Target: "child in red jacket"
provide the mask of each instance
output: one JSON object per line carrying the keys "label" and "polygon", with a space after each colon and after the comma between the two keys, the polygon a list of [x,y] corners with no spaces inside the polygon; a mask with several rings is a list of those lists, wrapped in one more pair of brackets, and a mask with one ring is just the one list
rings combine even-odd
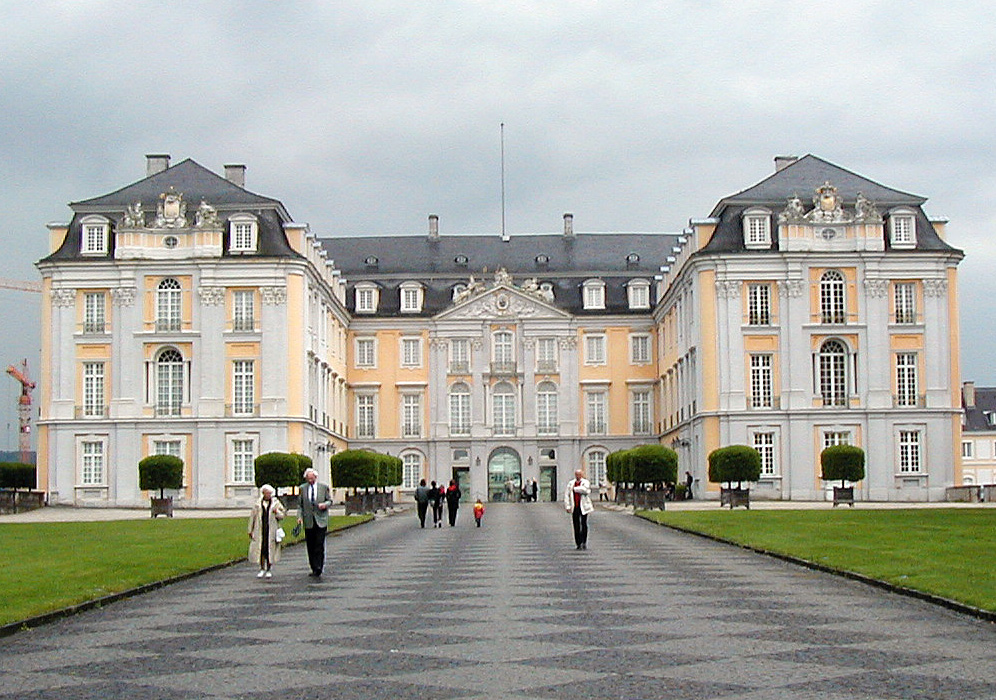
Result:
{"label": "child in red jacket", "polygon": [[485,507],[480,498],[478,498],[475,503],[473,507],[473,512],[477,527],[481,527],[481,522],[483,515],[485,511]]}

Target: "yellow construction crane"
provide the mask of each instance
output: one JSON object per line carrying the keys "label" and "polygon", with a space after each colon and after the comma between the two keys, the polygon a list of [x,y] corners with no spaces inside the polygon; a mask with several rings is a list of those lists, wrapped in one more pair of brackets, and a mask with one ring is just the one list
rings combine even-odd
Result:
{"label": "yellow construction crane", "polygon": [[27,360],[23,359],[20,369],[12,364],[5,371],[22,385],[21,394],[18,400],[18,413],[20,430],[19,437],[19,444],[21,463],[28,463],[30,459],[31,445],[31,423],[32,403],[31,392],[37,385],[29,379]]}

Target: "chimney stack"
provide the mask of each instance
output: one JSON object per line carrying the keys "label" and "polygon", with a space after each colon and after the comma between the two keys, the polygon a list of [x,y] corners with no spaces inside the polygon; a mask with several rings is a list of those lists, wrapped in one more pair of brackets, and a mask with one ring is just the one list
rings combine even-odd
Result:
{"label": "chimney stack", "polygon": [[963,384],[963,391],[962,389],[964,407],[970,409],[975,408],[975,390],[974,381],[965,381]]}
{"label": "chimney stack", "polygon": [[439,216],[431,213],[428,217],[428,222],[429,226],[428,235],[429,240],[438,241],[439,239]]}
{"label": "chimney stack", "polygon": [[567,238],[574,238],[573,219],[573,213],[564,213],[563,217],[564,223],[563,235]]}
{"label": "chimney stack", "polygon": [[779,172],[790,165],[794,163],[798,160],[797,156],[786,155],[788,156],[775,156],[774,160],[775,164],[775,172]]}
{"label": "chimney stack", "polygon": [[147,166],[147,176],[151,176],[160,172],[162,172],[169,168],[171,156],[168,154],[146,154]]}
{"label": "chimney stack", "polygon": [[225,164],[224,167],[225,175],[225,179],[241,188],[245,188],[245,180],[246,166],[243,164]]}

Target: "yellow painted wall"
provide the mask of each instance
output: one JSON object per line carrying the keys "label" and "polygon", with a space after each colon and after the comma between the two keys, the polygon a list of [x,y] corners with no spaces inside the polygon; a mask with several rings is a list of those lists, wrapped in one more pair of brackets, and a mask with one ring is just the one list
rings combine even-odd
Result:
{"label": "yellow painted wall", "polygon": [[[702,425],[703,445],[703,451],[706,456],[716,449],[721,448],[720,439],[720,422],[718,416],[708,416],[703,419]],[[708,491],[715,492],[719,492],[721,484],[711,482],[706,479],[706,487]]]}
{"label": "yellow painted wall", "polygon": [[69,228],[65,225],[49,225],[49,252],[54,253],[62,246],[65,241]]}
{"label": "yellow painted wall", "polygon": [[[961,405],[960,343],[959,312],[957,294],[957,269],[951,266],[947,271],[948,299],[948,316],[950,327],[949,349],[950,365],[949,384],[951,388],[951,407],[960,409]],[[953,446],[952,444],[955,477],[955,485],[961,485],[963,466],[961,451],[961,417],[960,412],[952,417]]]}
{"label": "yellow painted wall", "polygon": [[702,376],[702,411],[714,411],[719,409],[719,391],[718,342],[716,337],[717,319],[715,280],[715,271],[710,269],[699,272],[698,289],[699,309],[690,310],[693,314],[698,311],[699,325],[701,341],[699,360]]}
{"label": "yellow painted wall", "polygon": [[[42,279],[41,328],[40,377],[52,377],[52,335],[50,331],[52,327],[52,314],[51,279],[47,277]],[[49,432],[47,426],[38,426],[36,447],[37,483],[39,489],[48,491],[49,481],[49,465],[50,457],[48,440]],[[47,407],[51,406],[51,382],[46,381],[40,383],[41,396],[39,417],[43,419],[48,417]]]}
{"label": "yellow painted wall", "polygon": [[307,368],[305,346],[306,333],[304,324],[307,316],[305,278],[301,273],[289,273],[287,277],[287,344],[288,354],[286,363],[288,388],[287,402],[289,415],[299,417],[307,415],[307,410],[304,393],[307,382]]}

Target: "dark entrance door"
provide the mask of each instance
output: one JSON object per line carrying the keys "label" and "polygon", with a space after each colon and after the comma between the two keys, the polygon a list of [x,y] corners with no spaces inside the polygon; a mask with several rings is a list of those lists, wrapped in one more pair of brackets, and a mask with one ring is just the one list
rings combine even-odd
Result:
{"label": "dark entrance door", "polygon": [[470,471],[468,467],[452,467],[452,478],[456,483],[461,492],[461,501],[469,498],[467,491],[470,487]]}
{"label": "dark entrance door", "polygon": [[538,501],[555,501],[558,499],[557,492],[557,470],[556,466],[544,466],[540,468]]}

